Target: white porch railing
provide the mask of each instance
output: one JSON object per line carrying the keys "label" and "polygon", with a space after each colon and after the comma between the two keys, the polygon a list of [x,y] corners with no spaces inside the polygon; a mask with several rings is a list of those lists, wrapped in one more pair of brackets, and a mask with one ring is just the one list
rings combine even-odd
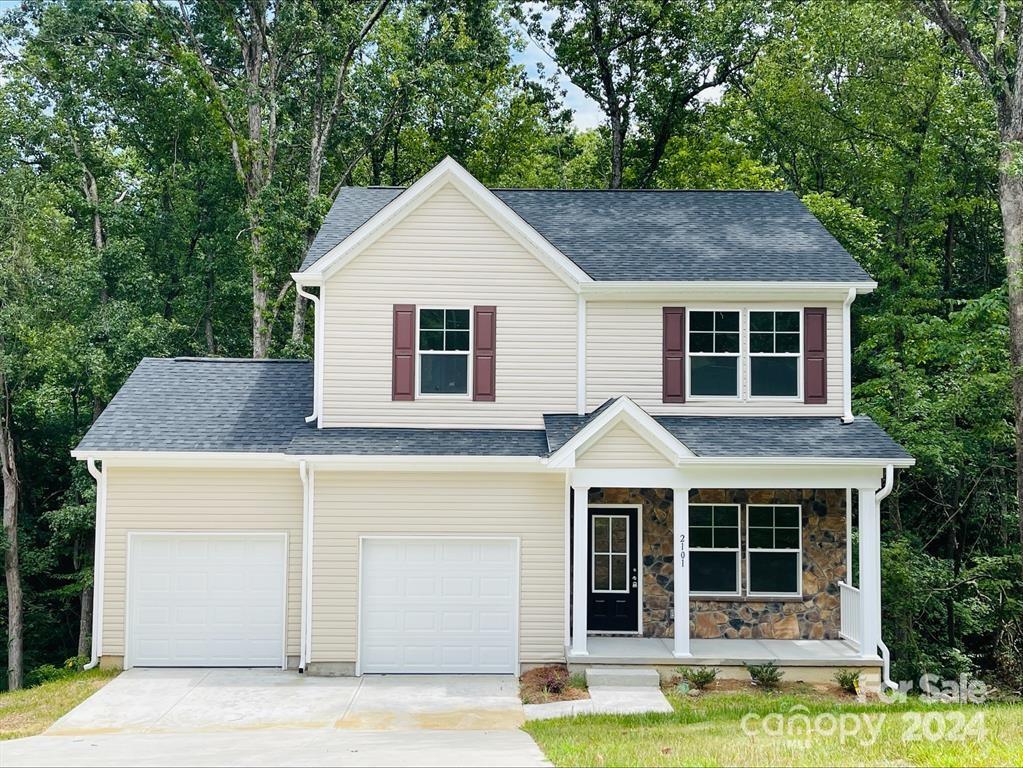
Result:
{"label": "white porch railing", "polygon": [[860,590],[840,580],[839,584],[840,592],[840,633],[841,637],[852,642],[860,643]]}

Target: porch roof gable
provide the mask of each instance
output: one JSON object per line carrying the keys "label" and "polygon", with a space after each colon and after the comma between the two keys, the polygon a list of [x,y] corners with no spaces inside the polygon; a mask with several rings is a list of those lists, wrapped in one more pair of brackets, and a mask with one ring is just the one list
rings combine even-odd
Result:
{"label": "porch roof gable", "polygon": [[[687,447],[693,457],[729,459],[747,458],[876,460],[878,464],[892,464],[896,466],[910,466],[915,462],[910,454],[869,417],[857,416],[853,422],[846,424],[836,417],[768,416],[649,416],[662,430]],[[590,414],[547,414],[544,418],[549,448],[552,456],[584,432],[621,397],[607,401]]]}

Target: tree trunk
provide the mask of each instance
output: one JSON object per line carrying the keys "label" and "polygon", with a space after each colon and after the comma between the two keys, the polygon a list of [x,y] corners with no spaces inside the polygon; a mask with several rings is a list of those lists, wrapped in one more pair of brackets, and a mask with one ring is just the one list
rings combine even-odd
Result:
{"label": "tree trunk", "polygon": [[8,607],[8,690],[17,690],[23,687],[23,601],[18,544],[19,481],[16,467],[10,394],[4,374],[0,369],[0,395],[3,399],[0,409],[0,471],[3,489],[3,529],[5,542],[4,565]]}
{"label": "tree trunk", "polygon": [[[267,357],[269,351],[271,330],[268,320],[268,293],[258,269],[255,265],[252,269],[252,285],[253,297],[252,320],[252,358],[257,359],[262,359]],[[259,248],[258,236],[252,236],[254,248]]]}
{"label": "tree trunk", "polygon": [[304,341],[306,325],[306,299],[296,291],[293,313],[291,338],[294,344],[298,344]]}
{"label": "tree trunk", "polygon": [[80,617],[78,639],[78,646],[77,655],[80,657],[91,657],[92,626],[93,606],[93,587],[90,585],[83,589],[80,596]]}
{"label": "tree trunk", "polygon": [[[78,632],[77,657],[89,657],[91,653],[91,646],[93,603],[93,588],[90,584],[85,586],[80,594],[79,628]],[[72,563],[76,573],[82,568],[83,552],[94,551],[95,540],[94,536],[76,536],[73,543]]]}
{"label": "tree trunk", "polygon": [[[1008,131],[1003,131],[999,168],[999,201],[1003,224],[1004,250],[1006,261],[1009,312],[1010,354],[1012,377],[1016,450],[1016,469],[1017,511],[1023,511],[1023,250],[1023,180],[1014,167],[1014,162],[1020,162],[1016,155],[1023,137]],[[1023,513],[1019,518],[1019,532],[1021,545],[1023,545]],[[1021,566],[1023,566],[1023,553],[1021,553]]]}
{"label": "tree trunk", "polygon": [[609,189],[618,189],[622,187],[624,142],[624,131],[621,118],[615,109],[609,115],[611,146],[611,174],[609,184]]}

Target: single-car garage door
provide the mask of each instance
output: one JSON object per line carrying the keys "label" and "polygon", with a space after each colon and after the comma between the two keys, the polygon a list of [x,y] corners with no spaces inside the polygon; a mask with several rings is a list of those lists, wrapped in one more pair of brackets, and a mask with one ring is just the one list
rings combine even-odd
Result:
{"label": "single-car garage door", "polygon": [[360,592],[360,672],[369,673],[517,673],[518,597],[518,543],[517,539],[487,538],[366,538],[362,541]]}
{"label": "single-car garage door", "polygon": [[152,534],[132,533],[129,537],[128,611],[128,665],[139,666],[282,666],[284,651],[286,540],[285,534]]}

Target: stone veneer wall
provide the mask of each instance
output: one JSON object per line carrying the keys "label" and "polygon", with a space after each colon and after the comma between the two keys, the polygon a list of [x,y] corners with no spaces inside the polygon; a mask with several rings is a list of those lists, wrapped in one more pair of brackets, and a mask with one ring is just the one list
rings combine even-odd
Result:
{"label": "stone veneer wall", "polygon": [[[845,490],[765,490],[699,489],[690,492],[690,503],[729,503],[742,505],[740,523],[745,531],[745,504],[800,504],[802,508],[802,536],[803,550],[802,599],[764,601],[741,598],[726,600],[691,599],[691,635],[696,638],[839,639],[840,615],[838,581],[845,579]],[[593,488],[589,494],[589,503],[642,504],[644,637],[672,637],[673,571],[672,490],[666,489]],[[745,539],[741,550],[743,586],[745,590]]]}

